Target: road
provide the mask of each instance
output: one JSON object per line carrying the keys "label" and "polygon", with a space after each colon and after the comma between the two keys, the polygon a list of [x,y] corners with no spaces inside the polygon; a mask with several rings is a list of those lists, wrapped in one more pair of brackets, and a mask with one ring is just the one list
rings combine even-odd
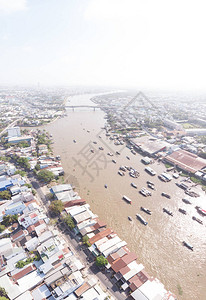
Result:
{"label": "road", "polygon": [[18,119],[14,121],[10,124],[3,130],[1,131],[0,136],[2,136],[7,130],[7,129],[12,127],[20,120],[22,119]]}
{"label": "road", "polygon": [[[123,300],[128,299],[125,293],[120,291],[116,285],[113,283],[114,279],[110,278],[110,273],[103,273],[95,264],[93,255],[89,253],[89,251],[86,246],[82,245],[81,244],[77,242],[76,238],[73,233],[69,230],[65,228],[65,224],[61,223],[57,225],[60,231],[65,231],[61,233],[68,242],[69,243],[69,247],[73,253],[77,256],[84,265],[87,266],[87,273],[91,275],[95,275],[104,289],[108,291],[114,299]],[[49,216],[48,207],[48,202],[44,194],[38,181],[33,177],[32,173],[29,173],[28,177],[33,187],[37,192],[38,198],[45,209],[46,211],[48,216]]]}

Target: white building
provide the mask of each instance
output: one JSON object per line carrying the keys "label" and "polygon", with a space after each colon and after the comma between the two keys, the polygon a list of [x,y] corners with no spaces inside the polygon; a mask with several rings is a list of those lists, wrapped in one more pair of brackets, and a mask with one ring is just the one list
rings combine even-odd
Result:
{"label": "white building", "polygon": [[21,136],[20,127],[11,127],[13,128],[8,128],[7,130],[8,134],[8,138],[15,137],[20,137]]}

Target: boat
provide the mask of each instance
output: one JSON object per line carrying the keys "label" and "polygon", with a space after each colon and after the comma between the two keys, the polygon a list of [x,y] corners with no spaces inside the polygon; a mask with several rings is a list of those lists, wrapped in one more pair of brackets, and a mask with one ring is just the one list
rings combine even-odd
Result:
{"label": "boat", "polygon": [[140,214],[136,214],[137,219],[139,219],[142,224],[147,225],[148,223]]}
{"label": "boat", "polygon": [[186,210],[185,210],[181,208],[177,209],[180,211],[178,212],[182,212],[181,213],[186,215],[187,214]]}
{"label": "boat", "polygon": [[76,143],[76,140],[74,138],[73,142]]}
{"label": "boat", "polygon": [[201,224],[203,224],[203,221],[198,218],[197,218],[194,216],[191,218]]}
{"label": "boat", "polygon": [[131,186],[137,189],[137,185],[135,183],[131,183]]}
{"label": "boat", "polygon": [[101,136],[98,137],[101,138]]}
{"label": "boat", "polygon": [[132,221],[132,220],[131,216],[128,216],[128,220],[131,221]]}
{"label": "boat", "polygon": [[129,160],[131,159],[127,156],[125,157]]}
{"label": "boat", "polygon": [[112,162],[116,164],[116,160],[113,159]]}
{"label": "boat", "polygon": [[104,150],[104,148],[103,147],[99,147],[99,150]]}
{"label": "boat", "polygon": [[153,184],[147,184],[149,185],[147,186],[153,190],[155,190],[155,188]]}
{"label": "boat", "polygon": [[194,207],[196,208],[197,212],[204,216],[206,216],[206,210],[204,210],[198,206]]}
{"label": "boat", "polygon": [[173,213],[167,209],[165,208],[163,208],[163,212],[166,212],[168,215],[173,216]]}
{"label": "boat", "polygon": [[87,130],[88,134],[90,131],[91,130]]}
{"label": "boat", "polygon": [[95,144],[97,144],[97,142],[95,141],[92,142]]}
{"label": "boat", "polygon": [[118,173],[120,176],[124,176],[126,174],[122,173],[124,172],[118,171]]}
{"label": "boat", "polygon": [[183,198],[182,201],[187,204],[191,204],[191,203],[187,198]]}
{"label": "boat", "polygon": [[126,172],[126,168],[124,166],[120,166],[119,170]]}
{"label": "boat", "polygon": [[139,192],[146,197],[149,196],[151,196],[152,195],[150,191],[149,191],[145,188],[143,187]]}
{"label": "boat", "polygon": [[148,167],[146,167],[145,170],[147,173],[153,176],[157,175],[156,174],[156,173],[152,168]]}
{"label": "boat", "polygon": [[166,178],[164,176],[160,175],[158,175],[158,177],[161,181],[166,182],[167,182]]}
{"label": "boat", "polygon": [[182,190],[187,190],[189,188],[186,184],[182,183],[178,184],[180,183],[176,183],[176,184],[178,187],[184,189]]}
{"label": "boat", "polygon": [[116,151],[116,154],[119,155],[120,155],[120,152]]}
{"label": "boat", "polygon": [[145,183],[152,185],[153,185],[155,184],[150,181],[148,181]]}
{"label": "boat", "polygon": [[131,153],[135,155],[136,155],[135,149],[134,151],[132,148]]}
{"label": "boat", "polygon": [[105,183],[104,187],[107,188],[108,187]]}
{"label": "boat", "polygon": [[89,150],[93,153],[94,153],[94,150],[93,149]]}
{"label": "boat", "polygon": [[171,199],[171,196],[163,192],[162,191],[161,195],[169,199]]}
{"label": "boat", "polygon": [[122,200],[124,200],[130,204],[132,203],[131,199],[124,195],[122,198],[124,199]]}
{"label": "boat", "polygon": [[141,210],[150,215],[151,215],[151,211],[148,209],[141,206]]}
{"label": "boat", "polygon": [[193,246],[192,246],[188,243],[184,241],[183,240],[183,245],[187,247],[189,249],[193,251]]}
{"label": "boat", "polygon": [[113,153],[109,152],[108,151],[107,155],[112,156],[113,156]]}

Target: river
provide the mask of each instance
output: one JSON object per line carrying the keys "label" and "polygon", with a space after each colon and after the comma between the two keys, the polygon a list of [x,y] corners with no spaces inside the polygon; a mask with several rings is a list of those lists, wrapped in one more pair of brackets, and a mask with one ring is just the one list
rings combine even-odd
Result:
{"label": "river", "polygon": [[[150,275],[158,278],[165,286],[169,290],[175,293],[178,299],[187,300],[206,300],[206,294],[206,216],[202,225],[192,220],[193,214],[199,217],[194,206],[205,204],[205,194],[200,191],[202,197],[192,198],[192,205],[184,204],[181,199],[185,196],[184,191],[175,185],[175,179],[168,183],[161,182],[156,176],[152,177],[144,171],[145,166],[141,162],[141,154],[133,155],[125,145],[117,146],[105,135],[105,131],[101,129],[105,125],[104,113],[98,109],[94,110],[90,108],[79,109],[67,109],[67,116],[59,119],[45,127],[52,135],[54,142],[53,147],[55,155],[59,154],[65,171],[65,182],[75,184],[77,193],[90,204],[92,211],[108,224],[121,238],[127,242],[129,249],[137,254],[139,262],[143,264]],[[85,94],[71,97],[68,105],[95,105],[89,99],[96,95]],[[132,166],[140,172],[139,178],[132,179],[127,173],[123,178],[117,174],[120,165]],[[139,189],[146,186],[146,180],[154,181],[156,189],[149,198],[139,194]],[[165,170],[165,166],[161,163],[155,162],[151,167],[159,174]],[[135,217],[136,213],[140,213],[148,222],[147,226],[142,225]],[[115,156],[116,164],[111,161],[113,157],[107,156],[108,151],[121,151],[120,156]],[[191,251],[181,244],[184,239],[194,246],[194,251]],[[139,211],[141,205],[153,211],[151,216]],[[173,217],[162,212],[164,206],[173,212]],[[124,194],[132,200],[132,205],[127,204],[122,198]],[[166,192],[173,197],[168,199],[161,196],[161,192]],[[186,209],[188,215],[183,215],[178,211],[180,207]],[[131,182],[136,183],[138,189],[131,187]],[[128,221],[128,216],[132,217],[132,222]],[[89,152],[92,147],[96,153]],[[99,150],[99,146],[104,147],[103,151]],[[108,188],[103,187],[107,184]],[[129,161],[126,156],[130,157]],[[182,177],[177,180],[182,180]]]}

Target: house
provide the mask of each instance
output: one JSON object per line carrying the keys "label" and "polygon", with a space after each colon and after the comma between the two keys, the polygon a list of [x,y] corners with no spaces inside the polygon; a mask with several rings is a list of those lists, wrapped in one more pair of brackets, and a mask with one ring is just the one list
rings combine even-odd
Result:
{"label": "house", "polygon": [[34,271],[35,269],[36,271],[36,269],[35,265],[31,264],[32,265],[27,265],[21,269],[15,269],[15,270],[11,272],[11,277],[15,283],[16,282],[21,278]]}
{"label": "house", "polygon": [[34,237],[32,238],[25,243],[26,248],[30,251],[32,251],[37,248],[37,247],[39,244],[40,243],[38,238],[36,237]]}
{"label": "house", "polygon": [[10,215],[21,214],[26,207],[24,203],[20,201],[20,202],[13,203],[8,206],[7,207],[5,210],[5,215]]}
{"label": "house", "polygon": [[16,242],[25,237],[28,233],[28,231],[26,230],[20,230],[11,236],[11,240],[14,242]]}

